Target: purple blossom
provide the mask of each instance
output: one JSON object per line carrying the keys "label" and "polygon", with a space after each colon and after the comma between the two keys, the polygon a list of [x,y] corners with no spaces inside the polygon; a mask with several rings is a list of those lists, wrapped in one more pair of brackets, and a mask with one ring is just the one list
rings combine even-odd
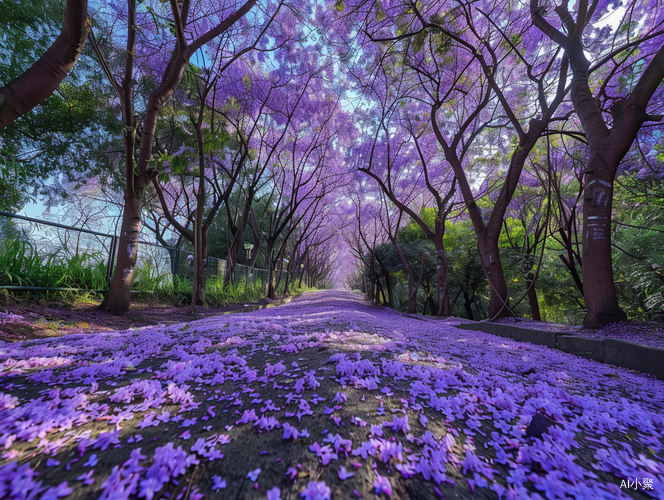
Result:
{"label": "purple blossom", "polygon": [[370,435],[375,436],[383,436],[383,426],[381,425],[371,424],[370,431]]}
{"label": "purple blossom", "polygon": [[392,497],[392,487],[389,479],[376,473],[376,478],[373,484],[374,489],[376,494],[379,495],[383,493],[388,497]]}
{"label": "purple blossom", "polygon": [[392,422],[384,422],[383,426],[391,428],[395,432],[401,431],[405,434],[410,431],[410,427],[408,421],[408,414],[403,417],[398,417],[394,414]]}
{"label": "purple blossom", "polygon": [[336,392],[336,394],[332,401],[340,404],[348,401],[347,395],[343,392]]}
{"label": "purple blossom", "polygon": [[338,475],[341,480],[345,480],[349,478],[354,476],[354,473],[350,472],[346,470],[345,466],[341,466],[338,472]]}
{"label": "purple blossom", "polygon": [[276,418],[272,416],[268,417],[263,416],[257,420],[254,424],[254,426],[258,426],[260,430],[266,430],[270,431],[276,428],[281,428],[281,424],[279,422]]}
{"label": "purple blossom", "polygon": [[89,472],[78,477],[77,478],[78,481],[82,481],[85,485],[90,485],[94,484],[95,480],[92,476],[93,476],[94,472],[94,469],[91,469]]}
{"label": "purple blossom", "polygon": [[[365,427],[367,424],[367,422],[355,416],[354,416],[352,417],[351,418],[351,423],[352,423],[360,427]],[[380,427],[381,434],[382,436],[382,427],[378,426]]]}
{"label": "purple blossom", "polygon": [[97,456],[96,454],[92,454],[89,458],[87,462],[82,466],[86,467],[94,467],[98,462]]}
{"label": "purple blossom", "polygon": [[283,425],[284,432],[283,439],[298,439],[301,437],[309,437],[310,434],[306,428],[300,431],[296,428],[287,422],[286,421]]}
{"label": "purple blossom", "polygon": [[307,487],[303,490],[300,496],[307,500],[331,500],[331,491],[329,487],[323,481],[317,482],[312,481],[308,483]]}
{"label": "purple blossom", "polygon": [[121,443],[118,437],[121,431],[112,431],[110,432],[106,432],[100,433],[94,443],[94,449],[99,449],[104,452],[108,447],[112,445],[117,445]]}
{"label": "purple blossom", "polygon": [[227,486],[227,482],[220,477],[221,476],[215,475],[212,477],[213,483],[212,490],[215,491],[221,489],[225,489]]}
{"label": "purple blossom", "polygon": [[159,447],[155,450],[154,463],[147,469],[144,479],[139,482],[139,496],[148,498],[146,500],[151,500],[156,493],[160,491],[165,483],[169,481],[171,477],[177,477],[185,473],[186,469],[191,465],[198,464],[199,462],[195,455],[186,453],[180,445],[176,450],[172,442],[168,442],[165,446]]}
{"label": "purple blossom", "polygon": [[252,481],[253,482],[255,482],[262,471],[260,468],[258,468],[254,470],[249,472],[246,477]]}
{"label": "purple blossom", "polygon": [[333,460],[338,460],[338,455],[333,452],[332,448],[328,445],[321,446],[318,442],[316,442],[309,447],[310,451],[315,452],[318,457],[321,461],[322,465],[327,465]]}
{"label": "purple blossom", "polygon": [[340,451],[344,451],[347,457],[352,448],[352,441],[344,438],[338,434],[333,436],[330,432],[324,440],[324,442],[330,443],[337,454]]}
{"label": "purple blossom", "polygon": [[281,492],[279,488],[275,486],[271,489],[267,491],[267,500],[281,500]]}
{"label": "purple blossom", "polygon": [[252,409],[244,411],[243,415],[240,419],[236,421],[236,425],[242,424],[246,424],[253,421],[257,421],[258,419],[255,409],[252,408]]}

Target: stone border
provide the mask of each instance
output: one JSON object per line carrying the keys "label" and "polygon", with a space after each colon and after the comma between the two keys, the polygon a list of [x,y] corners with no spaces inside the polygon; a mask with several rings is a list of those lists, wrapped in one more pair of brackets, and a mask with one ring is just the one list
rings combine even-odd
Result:
{"label": "stone border", "polygon": [[516,326],[494,323],[480,322],[456,324],[459,329],[479,331],[492,334],[522,342],[528,342],[553,348],[582,357],[652,375],[664,381],[664,350],[632,342],[610,338],[602,340],[579,336],[565,332],[559,332],[521,328]]}

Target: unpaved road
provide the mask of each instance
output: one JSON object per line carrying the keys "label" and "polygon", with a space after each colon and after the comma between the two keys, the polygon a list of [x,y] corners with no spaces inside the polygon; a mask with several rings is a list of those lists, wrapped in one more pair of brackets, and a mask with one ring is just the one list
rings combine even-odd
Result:
{"label": "unpaved road", "polygon": [[[409,499],[464,498],[664,498],[664,382],[538,346],[453,327],[454,320],[417,319],[369,306],[356,293],[329,291],[308,294],[284,306],[249,313],[202,319],[191,323],[0,344],[0,498],[199,498],[330,498],[339,499],[387,497]],[[539,439],[525,434],[535,414],[544,432]]]}

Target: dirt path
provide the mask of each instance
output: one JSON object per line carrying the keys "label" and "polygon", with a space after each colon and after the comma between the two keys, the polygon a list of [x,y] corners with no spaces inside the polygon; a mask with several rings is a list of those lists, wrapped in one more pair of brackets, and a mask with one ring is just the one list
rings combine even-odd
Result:
{"label": "dirt path", "polygon": [[446,321],[413,318],[369,306],[353,293],[333,291],[308,294],[285,306],[165,326],[36,340],[22,343],[0,343],[0,498],[91,498],[338,499],[390,497],[404,499],[469,498],[664,498],[664,382],[538,346],[453,327]]}
{"label": "dirt path", "polygon": [[46,301],[42,303],[6,304],[1,307],[5,311],[0,311],[0,341],[15,342],[45,338],[49,338],[78,333],[94,333],[160,325],[165,326],[172,324],[192,321],[197,319],[239,312],[253,311],[266,306],[266,302],[243,304],[217,308],[198,307],[192,315],[191,306],[186,305],[182,306],[136,302],[132,303],[130,310],[124,315],[114,315],[97,310],[101,301],[94,301],[73,305]]}

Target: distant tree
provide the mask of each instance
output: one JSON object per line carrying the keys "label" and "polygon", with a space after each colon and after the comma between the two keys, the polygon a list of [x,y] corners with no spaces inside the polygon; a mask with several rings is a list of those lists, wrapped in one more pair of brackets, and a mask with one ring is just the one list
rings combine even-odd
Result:
{"label": "distant tree", "polygon": [[[99,309],[119,314],[129,310],[131,291],[138,252],[138,244],[142,221],[142,206],[146,189],[158,171],[151,167],[155,133],[159,116],[164,103],[170,99],[178,87],[192,56],[202,50],[210,43],[226,43],[229,50],[220,64],[225,68],[244,54],[254,49],[280,10],[281,2],[264,6],[268,10],[255,13],[253,26],[248,23],[239,23],[256,5],[256,0],[219,2],[171,1],[169,8],[156,1],[138,3],[134,0],[127,0],[126,6],[112,5],[120,25],[125,25],[126,33],[117,35],[124,45],[124,64],[121,78],[116,78],[110,62],[97,50],[102,66],[110,82],[115,88],[121,103],[124,127],[125,201],[116,266],[111,286]],[[156,85],[149,95],[141,121],[134,104],[135,75],[137,61],[143,65],[143,71],[148,72]],[[231,44],[230,37],[235,37]]]}

